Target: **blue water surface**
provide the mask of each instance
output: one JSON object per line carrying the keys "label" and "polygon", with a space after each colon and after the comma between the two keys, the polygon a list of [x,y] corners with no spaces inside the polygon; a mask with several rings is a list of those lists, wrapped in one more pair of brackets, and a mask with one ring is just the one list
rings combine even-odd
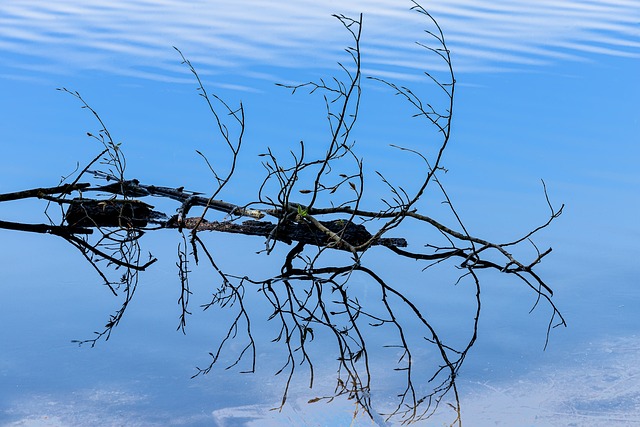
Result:
{"label": "blue water surface", "polygon": [[[534,240],[542,248],[554,248],[538,270],[555,291],[554,301],[567,320],[567,328],[553,329],[544,351],[550,307],[537,303],[532,290],[496,273],[483,275],[482,308],[478,338],[458,378],[465,426],[630,426],[640,424],[638,240],[640,236],[639,109],[640,7],[627,1],[459,1],[424,4],[438,19],[450,44],[457,81],[452,141],[443,160],[448,172],[440,177],[470,233],[498,242],[512,239],[545,222],[549,213],[541,178],[555,207],[565,204],[564,214]],[[422,71],[442,67],[412,42],[424,38],[422,17],[409,11],[412,2],[278,2],[201,0],[185,4],[173,1],[46,2],[9,0],[0,4],[0,193],[54,185],[101,150],[85,133],[99,130],[95,120],[58,86],[79,91],[100,114],[127,156],[128,176],[149,184],[179,186],[207,193],[214,187],[211,174],[195,149],[225,164],[211,117],[196,90],[195,82],[172,46],[178,46],[199,70],[207,88],[233,104],[244,103],[247,121],[246,140],[236,177],[222,197],[232,203],[245,204],[265,175],[257,156],[269,146],[285,155],[303,139],[311,151],[321,152],[328,130],[322,98],[291,94],[273,83],[303,82],[340,72],[335,61],[349,61],[343,50],[350,39],[330,13],[364,14],[363,71],[412,87],[428,101],[433,93]],[[192,267],[192,311],[185,334],[177,331],[179,284],[175,263],[179,234],[169,231],[148,234],[142,244],[161,260],[141,277],[136,297],[110,339],[93,347],[71,343],[100,331],[119,303],[74,248],[51,236],[0,230],[0,426],[164,425],[223,426],[289,426],[382,425],[356,412],[352,401],[306,403],[334,386],[334,357],[317,344],[316,387],[310,391],[304,374],[294,381],[286,406],[277,412],[285,379],[274,374],[281,366],[282,349],[270,341],[278,334],[256,292],[250,294],[259,344],[257,373],[241,374],[246,365],[191,379],[198,366],[206,366],[233,313],[217,310],[200,311],[218,284],[210,269]],[[380,170],[409,186],[420,170],[417,159],[389,148],[389,144],[424,145],[430,130],[411,117],[410,108],[383,86],[365,80],[356,145],[368,171]],[[471,282],[454,286],[456,275],[447,269],[423,272],[416,262],[393,261],[385,250],[376,248],[365,259],[420,304],[451,340],[465,339],[473,314]],[[206,238],[220,266],[235,274],[271,274],[278,269],[279,255],[255,254],[265,247],[261,238],[214,234]],[[393,400],[395,381],[387,363],[392,354],[376,349],[374,407],[386,409]],[[44,222],[43,203],[23,201],[1,203],[1,220]],[[451,422],[451,412],[444,409],[423,426]],[[355,277],[351,285],[374,303],[363,279]],[[372,179],[367,191],[375,197],[386,187]],[[443,212],[440,197],[426,203],[429,212]],[[412,241],[413,228],[393,230]],[[431,355],[426,346],[421,359],[428,368]],[[236,342],[225,357],[232,363]],[[375,338],[383,346],[385,334]]]}

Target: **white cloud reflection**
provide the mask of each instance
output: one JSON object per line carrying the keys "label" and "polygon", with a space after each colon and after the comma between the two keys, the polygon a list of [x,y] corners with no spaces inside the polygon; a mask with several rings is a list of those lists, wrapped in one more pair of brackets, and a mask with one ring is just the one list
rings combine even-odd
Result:
{"label": "white cloud reflection", "polygon": [[[414,42],[421,34],[424,22],[421,15],[409,11],[410,2],[394,0],[263,1],[259,0],[193,0],[189,2],[174,0],[120,0],[47,2],[40,0],[6,0],[0,3],[0,49],[5,67],[34,72],[77,73],[88,69],[161,80],[179,80],[184,76],[171,45],[179,46],[195,62],[212,70],[232,69],[250,72],[266,66],[291,67],[332,65],[348,39],[331,14],[342,13],[352,16],[364,12],[365,59],[369,69],[407,73],[424,68],[424,58],[416,54]],[[477,72],[545,65],[559,59],[581,60],[593,55],[640,56],[639,30],[640,10],[635,0],[498,0],[483,2],[467,0],[448,0],[424,4],[441,22],[453,50],[458,71]],[[16,73],[2,70],[6,77]]]}
{"label": "white cloud reflection", "polygon": [[[498,383],[462,383],[463,422],[476,427],[486,427],[495,425],[554,427],[566,426],[583,427],[628,427],[640,425],[640,367],[637,362],[640,341],[636,335],[595,342],[588,348],[564,354],[559,363],[542,366],[537,372]],[[147,396],[136,394],[124,386],[120,390],[112,387],[108,389],[80,390],[68,395],[33,395],[13,400],[5,412],[13,420],[3,425],[10,427],[71,427],[91,425],[120,425],[135,426],[182,425],[228,427],[283,427],[292,425],[310,427],[350,425],[354,427],[375,427],[380,425],[360,413],[354,420],[354,402],[344,399],[338,399],[329,404],[322,402],[308,404],[306,398],[290,398],[281,412],[271,410],[278,400],[272,405],[261,404],[229,407],[208,412],[204,410],[178,415],[148,405]],[[451,411],[441,410],[425,425],[447,425],[451,420]]]}

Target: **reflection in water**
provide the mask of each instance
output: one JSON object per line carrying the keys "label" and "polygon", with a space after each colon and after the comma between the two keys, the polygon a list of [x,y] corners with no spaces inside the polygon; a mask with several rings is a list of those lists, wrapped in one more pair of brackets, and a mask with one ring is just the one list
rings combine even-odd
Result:
{"label": "reflection in water", "polygon": [[[160,80],[181,80],[185,75],[171,46],[179,46],[193,62],[215,70],[228,68],[239,69],[247,76],[275,79],[264,72],[264,66],[306,67],[311,63],[319,67],[332,66],[336,58],[336,46],[341,46],[344,39],[337,22],[329,17],[335,12],[355,16],[362,11],[365,16],[365,61],[370,71],[382,75],[391,66],[400,68],[399,74],[406,76],[424,68],[424,56],[416,53],[413,44],[422,24],[416,14],[409,13],[410,2],[385,0],[266,2],[255,0],[228,2],[217,0],[199,0],[186,3],[177,0],[132,2],[123,0],[44,2],[37,0],[8,0],[0,3],[0,48],[3,52],[4,76],[15,77],[17,70],[41,73],[76,73],[85,69]],[[546,64],[557,59],[584,59],[587,54],[639,56],[640,46],[636,34],[640,10],[633,1],[607,0],[586,3],[581,0],[556,1],[504,0],[483,3],[467,0],[443,2],[429,2],[428,6],[446,30],[458,72],[494,71]]]}
{"label": "reflection in water", "polygon": [[[369,70],[387,72],[394,65],[400,75],[425,65],[416,63],[410,46],[421,26],[407,10],[405,2],[391,1],[314,2],[208,1],[151,1],[57,2],[6,0],[0,3],[0,79],[54,73],[104,72],[160,80],[191,82],[170,45],[180,46],[206,72],[233,70],[244,76],[274,79],[268,66],[334,66],[334,53],[344,42],[337,23],[328,16],[336,11],[350,14],[365,11],[365,36],[372,41],[364,47]],[[244,401],[227,395],[236,383],[213,395],[226,395],[227,401],[205,398],[216,405],[157,414],[159,405],[152,405],[151,391],[168,396],[175,390],[193,390],[193,383],[186,383],[197,357],[211,350],[209,333],[188,338],[204,343],[180,360],[168,359],[167,349],[155,351],[144,373],[137,370],[151,352],[149,345],[129,361],[132,372],[120,373],[123,377],[139,373],[140,387],[133,387],[116,377],[107,388],[92,376],[112,376],[125,365],[123,355],[135,353],[130,346],[117,357],[109,356],[116,342],[104,346],[95,356],[115,363],[96,373],[105,360],[78,363],[79,350],[64,352],[54,346],[82,336],[102,319],[103,308],[92,310],[85,308],[85,298],[74,300],[70,291],[56,288],[55,296],[42,292],[7,299],[27,320],[23,321],[33,346],[0,352],[0,383],[21,385],[21,394],[8,386],[0,390],[1,425],[120,425],[167,425],[167,420],[190,425],[275,425],[318,425],[327,419],[326,406],[306,405],[306,400],[286,408],[283,414],[265,411],[271,406],[234,407]],[[559,59],[584,59],[593,55],[638,56],[637,27],[640,12],[634,1],[493,1],[479,7],[478,2],[456,0],[429,5],[445,27],[459,71],[491,71],[543,64]],[[638,353],[637,340],[597,344],[587,363],[579,363],[571,353],[535,376],[513,378],[497,383],[470,384],[463,399],[465,415],[471,426],[494,425],[498,417],[504,424],[622,426],[639,424],[637,369],[632,357]],[[66,310],[46,311],[46,307],[66,307],[71,303],[86,311],[66,325],[59,325]],[[46,394],[28,389],[33,383],[44,389],[51,377],[56,388],[64,377],[70,390]],[[579,304],[602,303],[603,294],[587,295],[581,285]],[[344,410],[332,405],[331,413],[347,419],[353,407],[345,403]],[[150,336],[148,326],[131,332],[132,340]],[[42,334],[41,329],[55,325],[66,332],[62,335]],[[610,283],[612,274],[608,270],[604,278],[589,277],[588,283]],[[516,345],[501,331],[490,331],[509,346]],[[49,276],[47,286],[62,283],[49,277],[55,265],[41,270]],[[175,317],[162,315],[168,319],[162,330],[173,331]],[[185,368],[159,378],[168,365]],[[173,294],[157,307],[175,307]],[[22,342],[5,329],[6,343]],[[28,381],[3,381],[28,372]],[[597,199],[589,182],[580,182],[589,189],[588,199]],[[174,353],[185,345],[178,341],[168,345]],[[7,282],[26,289],[21,277]],[[618,264],[607,262],[599,269],[610,270]],[[24,265],[24,260],[6,261],[6,265]],[[606,173],[608,165],[598,164],[597,172]],[[4,317],[16,325],[16,313]],[[278,399],[252,393],[276,404]],[[42,307],[34,308],[34,300],[43,299]],[[585,306],[579,310],[592,314],[593,309]],[[173,277],[176,271],[168,269],[165,276]],[[577,264],[585,262],[590,257],[579,257]],[[40,370],[36,369],[43,360],[49,361]],[[168,344],[165,338],[150,341]],[[371,425],[364,416],[360,425]],[[567,163],[568,174],[576,171]],[[593,269],[580,274],[593,276]],[[147,322],[160,323],[156,317]]]}
{"label": "reflection in water", "polygon": [[[595,343],[587,361],[574,364],[575,354],[568,353],[562,358],[570,364],[559,363],[544,367],[537,373],[499,383],[468,384],[463,400],[465,418],[471,426],[496,426],[496,413],[500,414],[500,425],[570,426],[611,427],[637,426],[640,422],[640,408],[637,403],[640,398],[640,370],[636,357],[640,348],[639,338],[627,338]],[[185,425],[254,427],[317,426],[331,425],[374,426],[373,422],[365,416],[358,416],[352,425],[353,405],[348,401],[332,402],[330,414],[325,403],[307,404],[303,398],[286,406],[282,412],[270,411],[271,405],[238,406],[208,411],[196,411],[179,415],[159,412],[141,413],[139,408],[144,406],[148,396],[132,393],[125,384],[119,390],[116,385],[106,389],[89,389],[69,394],[33,395],[14,401],[8,410],[14,420],[5,426],[58,426],[119,425],[136,426]],[[436,419],[433,425],[440,425]]]}

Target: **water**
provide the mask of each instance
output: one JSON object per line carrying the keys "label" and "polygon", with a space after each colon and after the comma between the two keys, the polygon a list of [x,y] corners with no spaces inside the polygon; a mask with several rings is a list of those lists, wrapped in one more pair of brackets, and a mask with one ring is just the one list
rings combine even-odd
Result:
{"label": "water", "polygon": [[[633,83],[640,68],[637,29],[640,13],[633,1],[497,2],[482,4],[458,1],[425,5],[439,20],[450,43],[458,80],[453,140],[443,161],[449,172],[441,178],[471,234],[506,241],[544,222],[548,213],[540,181],[544,179],[554,206],[566,203],[565,213],[536,239],[537,245],[554,248],[539,270],[555,291],[554,301],[567,319],[568,328],[553,329],[547,350],[543,351],[549,311],[543,304],[528,314],[536,299],[530,291],[495,274],[484,277],[479,337],[459,377],[465,425],[622,426],[639,424],[638,349],[638,200],[638,85]],[[269,145],[286,154],[303,138],[316,151],[327,135],[322,99],[290,95],[272,82],[303,82],[332,73],[348,39],[331,14],[364,12],[363,57],[367,73],[398,80],[429,98],[430,92],[419,70],[436,65],[411,43],[422,37],[422,22],[402,2],[236,3],[192,2],[189,7],[172,1],[45,4],[37,1],[10,1],[0,4],[0,88],[4,96],[0,99],[0,193],[53,184],[99,150],[84,134],[98,127],[74,100],[53,89],[63,86],[79,91],[102,116],[127,153],[129,176],[150,183],[208,192],[214,186],[208,168],[193,151],[197,149],[223,163],[206,109],[195,92],[195,84],[172,46],[177,46],[194,62],[209,88],[235,105],[241,99],[246,108],[248,127],[238,177],[223,198],[244,204],[264,176],[255,156]],[[186,336],[178,332],[178,285],[175,263],[177,237],[172,233],[146,236],[145,244],[161,261],[142,277],[136,300],[110,340],[91,349],[70,343],[98,331],[118,304],[76,251],[52,237],[1,231],[3,267],[0,278],[0,425],[31,426],[128,425],[310,426],[351,425],[354,408],[350,401],[305,403],[333,384],[332,358],[319,356],[317,388],[311,392],[304,376],[294,383],[287,406],[280,412],[269,410],[279,404],[283,383],[277,372],[279,349],[268,343],[276,333],[267,321],[254,323],[263,341],[256,375],[220,370],[192,380],[196,366],[206,366],[230,314],[198,310],[215,287],[208,270],[196,269],[192,282],[194,298]],[[388,148],[388,143],[412,142],[427,132],[420,123],[408,118],[408,108],[381,87],[365,81],[357,146],[369,171],[380,169],[401,183],[419,163]],[[467,335],[469,287],[453,286],[453,276],[422,273],[416,263],[408,263],[396,280],[435,320],[453,341]],[[274,257],[252,255],[264,246],[260,239],[232,236],[210,236],[216,259],[231,272],[258,274],[276,269]],[[6,202],[0,208],[1,219],[43,222],[41,203]],[[373,369],[380,380],[374,402],[381,409],[391,401],[393,378],[383,363]],[[394,268],[382,250],[367,259],[389,278]],[[436,197],[424,205],[431,212],[442,212]],[[445,410],[432,422],[437,426],[452,418]],[[255,317],[263,320],[269,312],[256,304]],[[353,425],[374,425],[361,414]],[[411,228],[397,231],[417,243]],[[384,187],[371,181],[368,191],[375,194]]]}

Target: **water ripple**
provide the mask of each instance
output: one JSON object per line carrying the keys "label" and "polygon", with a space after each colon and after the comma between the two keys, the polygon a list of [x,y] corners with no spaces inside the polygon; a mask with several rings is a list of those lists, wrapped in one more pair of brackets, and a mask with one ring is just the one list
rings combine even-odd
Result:
{"label": "water ripple", "polygon": [[[363,54],[369,71],[395,74],[405,78],[425,67],[424,59],[413,43],[422,33],[424,21],[420,15],[409,11],[410,1],[385,0],[274,1],[242,0],[231,2],[220,0],[193,0],[187,3],[176,0],[117,0],[46,2],[39,0],[5,0],[0,5],[0,51],[4,58],[0,74],[47,73],[73,74],[91,70],[150,79],[179,81],[185,77],[171,46],[178,46],[195,62],[206,67],[209,72],[229,70],[250,74],[266,67],[306,67],[310,64],[320,68],[334,64],[348,38],[331,14],[342,13],[353,16],[363,11],[365,18]],[[545,66],[560,60],[593,60],[595,56],[640,57],[640,9],[634,0],[496,0],[488,2],[465,0],[429,2],[429,10],[438,18],[448,37],[459,72],[500,71],[520,68]]]}

